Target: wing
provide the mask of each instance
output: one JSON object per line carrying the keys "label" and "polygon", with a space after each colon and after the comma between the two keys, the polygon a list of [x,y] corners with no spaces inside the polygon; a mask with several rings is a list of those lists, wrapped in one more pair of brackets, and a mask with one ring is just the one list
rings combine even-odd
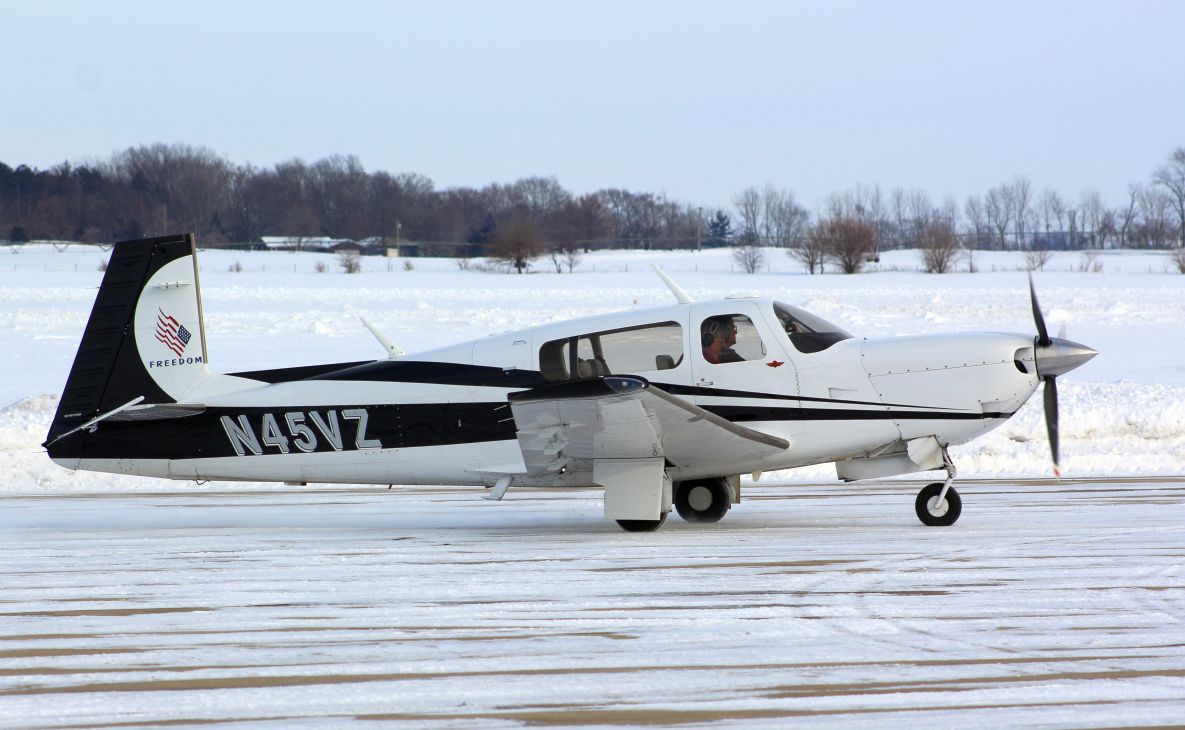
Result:
{"label": "wing", "polygon": [[785,450],[790,445],[786,440],[738,425],[671,395],[638,376],[608,376],[553,384],[511,394],[509,399],[517,427],[517,436],[529,475],[591,470],[594,460],[662,457],[671,464],[683,468],[752,458],[753,462]]}

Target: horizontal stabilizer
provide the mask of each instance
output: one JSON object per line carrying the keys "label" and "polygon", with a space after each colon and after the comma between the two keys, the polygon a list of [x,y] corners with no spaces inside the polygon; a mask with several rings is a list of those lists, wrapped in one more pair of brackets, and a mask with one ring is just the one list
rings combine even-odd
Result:
{"label": "horizontal stabilizer", "polygon": [[205,412],[207,406],[194,404],[146,404],[144,405],[131,406],[110,416],[108,420],[117,421],[148,421],[170,419],[192,416]]}

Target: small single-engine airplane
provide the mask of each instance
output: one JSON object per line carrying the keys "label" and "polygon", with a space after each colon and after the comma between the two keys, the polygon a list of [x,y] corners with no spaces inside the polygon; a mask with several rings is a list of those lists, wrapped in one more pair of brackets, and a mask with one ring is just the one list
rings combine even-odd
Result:
{"label": "small single-engine airplane", "polygon": [[388,359],[224,374],[210,372],[193,235],[183,235],[116,243],[44,447],[55,462],[67,468],[191,480],[477,485],[493,487],[486,498],[501,499],[509,487],[604,487],[604,513],[629,531],[655,530],[673,507],[689,522],[715,522],[740,500],[740,475],[831,462],[845,482],[945,468],[946,480],[923,487],[916,499],[916,515],[927,525],[952,525],[962,511],[948,446],[969,441],[1005,423],[1044,381],[1046,419],[1054,464],[1058,458],[1056,378],[1098,354],[1088,347],[1049,336],[1030,279],[1030,295],[1038,335],[970,333],[860,339],[802,309],[756,296],[697,303],[657,268],[678,301],[674,305],[574,319],[409,355],[371,328],[390,355]]}

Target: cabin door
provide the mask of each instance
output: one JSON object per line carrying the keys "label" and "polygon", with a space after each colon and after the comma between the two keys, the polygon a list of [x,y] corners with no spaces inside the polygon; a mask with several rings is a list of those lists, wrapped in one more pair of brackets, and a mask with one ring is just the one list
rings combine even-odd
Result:
{"label": "cabin door", "polygon": [[802,432],[802,418],[797,371],[785,348],[784,338],[768,321],[758,302],[741,300],[699,304],[693,312],[690,330],[696,346],[691,349],[694,403],[731,421],[769,432],[788,435]]}

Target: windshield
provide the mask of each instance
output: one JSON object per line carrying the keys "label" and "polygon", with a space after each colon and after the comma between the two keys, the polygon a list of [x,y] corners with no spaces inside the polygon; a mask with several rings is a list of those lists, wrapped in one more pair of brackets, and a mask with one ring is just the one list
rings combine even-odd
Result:
{"label": "windshield", "polygon": [[774,310],[783,329],[796,349],[803,353],[812,353],[821,351],[840,341],[852,338],[851,334],[817,316],[796,307],[779,302],[774,302]]}

